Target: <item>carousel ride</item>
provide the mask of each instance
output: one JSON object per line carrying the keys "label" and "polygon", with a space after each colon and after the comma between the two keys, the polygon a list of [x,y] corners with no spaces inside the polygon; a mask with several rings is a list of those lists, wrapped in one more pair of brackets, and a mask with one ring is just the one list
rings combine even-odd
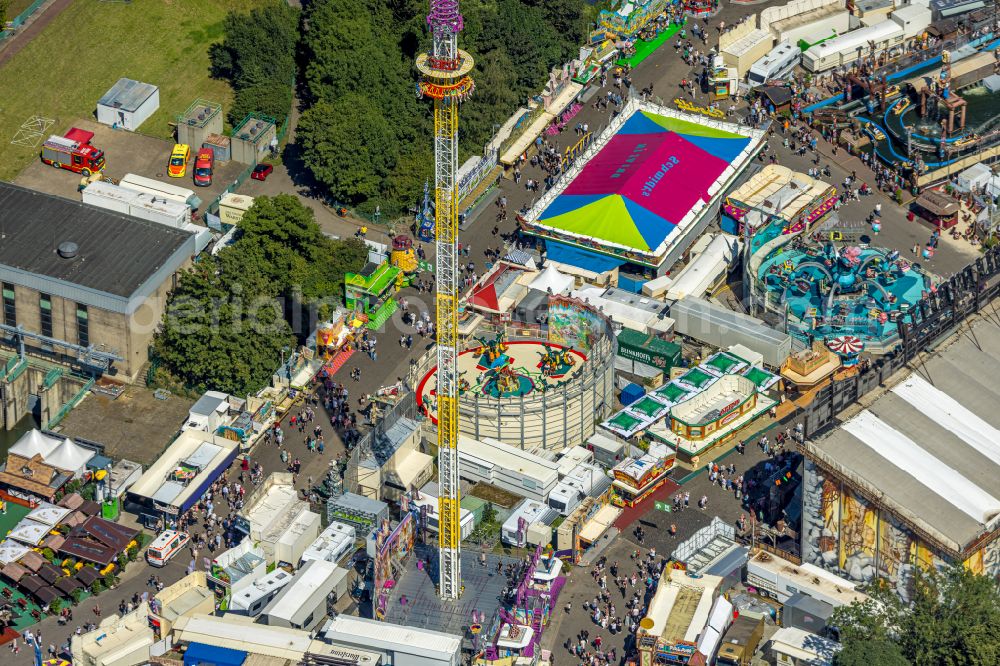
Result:
{"label": "carousel ride", "polygon": [[[474,338],[478,344],[460,353],[459,358],[459,394],[480,393],[484,397],[499,399],[524,397],[536,393],[543,393],[573,376],[586,360],[586,356],[572,348],[540,340],[507,342],[502,331],[491,338],[483,336]],[[425,377],[418,392],[425,407],[432,410],[431,400],[436,393],[436,369]]]}
{"label": "carousel ride", "polygon": [[829,242],[802,242],[780,248],[761,263],[756,277],[768,292],[768,308],[782,312],[790,324],[789,331],[803,338],[835,338],[846,335],[868,343],[883,342],[894,336],[897,324],[933,285],[931,278],[900,256],[899,252],[880,248],[863,248],[853,245],[840,245]]}

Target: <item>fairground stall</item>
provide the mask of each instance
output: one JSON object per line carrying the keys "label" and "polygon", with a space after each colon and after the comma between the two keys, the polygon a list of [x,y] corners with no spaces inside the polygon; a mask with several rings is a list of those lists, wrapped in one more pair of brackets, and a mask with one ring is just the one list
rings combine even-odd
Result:
{"label": "fairground stall", "polygon": [[638,458],[630,457],[617,464],[611,471],[614,476],[612,502],[616,506],[631,507],[636,505],[665,483],[675,461],[675,451],[662,444],[651,444],[647,453]]}

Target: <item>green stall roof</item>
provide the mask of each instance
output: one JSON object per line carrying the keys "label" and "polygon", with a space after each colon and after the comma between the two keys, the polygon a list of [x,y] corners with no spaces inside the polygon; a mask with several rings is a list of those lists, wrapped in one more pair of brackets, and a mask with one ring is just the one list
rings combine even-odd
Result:
{"label": "green stall roof", "polygon": [[682,351],[681,346],[654,336],[629,329],[624,329],[618,336],[618,355],[633,360],[666,370],[680,364]]}

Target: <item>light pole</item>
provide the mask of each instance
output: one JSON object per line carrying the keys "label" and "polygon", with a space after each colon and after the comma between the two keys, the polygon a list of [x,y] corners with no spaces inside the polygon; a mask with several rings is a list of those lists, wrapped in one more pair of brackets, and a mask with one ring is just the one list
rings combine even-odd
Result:
{"label": "light pole", "polygon": [[290,384],[290,368],[287,364],[286,366],[285,355],[289,354],[288,362],[290,365],[291,357],[289,353],[291,349],[287,346],[284,346],[281,351],[281,367],[285,372],[287,382]]}

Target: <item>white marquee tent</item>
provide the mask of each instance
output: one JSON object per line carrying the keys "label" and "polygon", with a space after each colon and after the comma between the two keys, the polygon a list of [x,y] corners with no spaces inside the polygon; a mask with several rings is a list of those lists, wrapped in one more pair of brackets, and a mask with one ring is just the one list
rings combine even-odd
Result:
{"label": "white marquee tent", "polygon": [[16,443],[9,449],[9,453],[11,453],[30,459],[36,455],[41,455],[43,460],[56,449],[60,444],[58,439],[44,435],[38,429],[33,429],[20,437]]}
{"label": "white marquee tent", "polygon": [[548,292],[550,289],[552,294],[564,294],[569,292],[575,285],[575,281],[573,277],[560,272],[550,263],[535,277],[529,285],[530,288],[539,291]]}
{"label": "white marquee tent", "polygon": [[42,502],[40,505],[29,513],[26,518],[39,523],[53,527],[57,525],[71,513],[73,512],[69,509],[45,502]]}
{"label": "white marquee tent", "polygon": [[95,455],[94,451],[83,447],[66,438],[59,444],[57,448],[48,455],[44,457],[44,461],[48,464],[59,469],[71,472],[75,475],[82,474],[85,470],[86,465]]}
{"label": "white marquee tent", "polygon": [[9,532],[8,536],[31,546],[37,546],[49,533],[50,527],[40,523],[30,520],[24,519],[19,523]]}

